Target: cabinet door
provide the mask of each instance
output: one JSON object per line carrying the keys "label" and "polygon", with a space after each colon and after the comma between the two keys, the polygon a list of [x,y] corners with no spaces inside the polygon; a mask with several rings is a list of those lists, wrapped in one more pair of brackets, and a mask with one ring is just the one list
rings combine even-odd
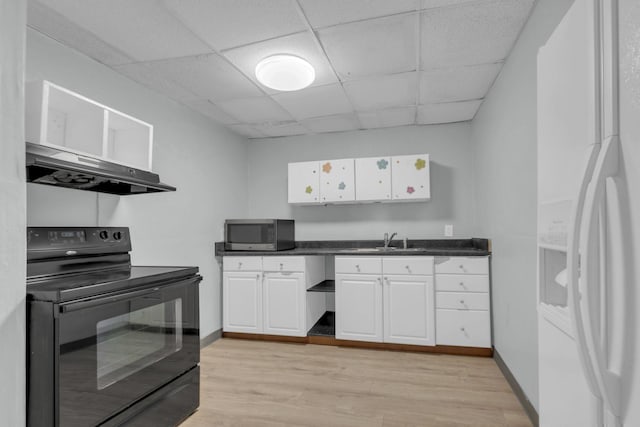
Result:
{"label": "cabinet door", "polygon": [[296,336],[306,336],[306,292],[304,278],[304,273],[265,273],[263,283],[263,330],[265,334]]}
{"label": "cabinet door", "polygon": [[380,275],[346,275],[336,274],[336,339],[378,342],[382,342],[383,338],[382,297],[382,281]]}
{"label": "cabinet door", "polygon": [[319,168],[319,162],[315,161],[308,162],[288,163],[288,203],[295,204],[311,204],[320,203]]}
{"label": "cabinet door", "polygon": [[337,160],[320,161],[320,194],[322,203],[326,203],[347,202],[356,200],[355,199],[354,159],[341,159]]}
{"label": "cabinet door", "polygon": [[262,318],[262,274],[259,272],[225,272],[223,275],[223,331],[229,332],[262,333],[263,329]]}
{"label": "cabinet door", "polygon": [[429,155],[425,154],[423,155],[418,155],[396,156],[392,157],[392,196],[393,200],[415,201],[426,200],[430,199],[430,176]]}
{"label": "cabinet door", "polygon": [[435,312],[433,276],[403,275],[385,275],[383,279],[384,289],[383,299],[384,303],[384,342],[394,343],[435,346]]}
{"label": "cabinet door", "polygon": [[375,157],[373,158],[359,158],[355,160],[356,201],[378,201],[391,200],[391,157]]}

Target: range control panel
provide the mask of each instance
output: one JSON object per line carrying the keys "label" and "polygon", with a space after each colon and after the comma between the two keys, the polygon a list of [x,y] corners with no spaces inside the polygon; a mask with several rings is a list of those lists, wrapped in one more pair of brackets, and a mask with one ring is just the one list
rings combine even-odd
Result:
{"label": "range control panel", "polygon": [[129,229],[125,227],[27,227],[27,260],[89,255],[130,252],[131,248]]}

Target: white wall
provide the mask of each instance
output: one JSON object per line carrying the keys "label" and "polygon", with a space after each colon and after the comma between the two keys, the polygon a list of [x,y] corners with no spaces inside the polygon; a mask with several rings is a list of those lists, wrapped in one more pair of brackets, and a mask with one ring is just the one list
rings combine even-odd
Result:
{"label": "white wall", "polygon": [[220,274],[213,247],[214,242],[221,239],[220,230],[225,218],[246,216],[247,206],[245,161],[247,154],[247,140],[215,124],[210,120],[138,84],[81,54],[33,30],[27,30],[26,80],[46,79],[154,125],[154,171],[160,175],[162,181],[177,187],[178,192],[125,196],[121,197],[33,184],[28,184],[28,225],[74,225],[127,226],[131,227],[133,250],[132,255],[133,263],[139,265],[198,265],[204,278],[200,290],[201,337],[205,336],[221,328]]}
{"label": "white wall", "polygon": [[536,283],[537,171],[536,152],[537,148],[536,73],[537,49],[543,45],[570,5],[573,0],[538,0],[530,18],[497,80],[472,123],[475,159],[476,204],[480,234],[493,240],[493,254],[492,269],[494,345],[535,407],[538,403]]}
{"label": "white wall", "polygon": [[25,374],[25,341],[26,333],[25,310],[25,237],[26,203],[23,112],[24,92],[23,84],[26,13],[26,3],[12,0],[0,0],[0,272],[0,335],[2,342],[0,353],[0,402],[1,425],[20,426],[25,424],[26,379]]}
{"label": "white wall", "polygon": [[[472,157],[472,145],[469,122],[434,126],[417,126],[255,140],[249,144],[248,170],[249,216],[257,217],[292,218],[296,220],[296,240],[362,239],[382,239],[383,232],[398,232],[398,238],[422,238],[443,236],[444,224],[453,224],[455,236],[470,237],[474,232]],[[315,206],[290,206],[287,202],[287,163],[300,161],[422,153],[430,154],[431,168],[432,199],[428,202]]]}

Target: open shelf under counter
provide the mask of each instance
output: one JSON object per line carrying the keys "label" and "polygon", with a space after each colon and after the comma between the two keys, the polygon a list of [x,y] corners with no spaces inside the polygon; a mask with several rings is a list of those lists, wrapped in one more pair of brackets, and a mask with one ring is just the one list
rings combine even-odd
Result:
{"label": "open shelf under counter", "polygon": [[326,311],[324,314],[308,332],[308,336],[314,336],[335,337],[335,312],[331,311]]}
{"label": "open shelf under counter", "polygon": [[308,289],[307,288],[307,292],[335,292],[335,280],[324,280],[324,281]]}

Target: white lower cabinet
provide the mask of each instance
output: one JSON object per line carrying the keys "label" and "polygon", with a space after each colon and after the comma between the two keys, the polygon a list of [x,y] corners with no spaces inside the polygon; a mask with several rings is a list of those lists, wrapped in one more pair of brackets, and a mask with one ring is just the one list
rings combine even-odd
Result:
{"label": "white lower cabinet", "polygon": [[307,320],[307,289],[324,279],[324,257],[312,256],[280,256],[258,257],[223,257],[223,331],[260,334],[296,336],[306,336],[310,327],[308,323],[317,319]]}
{"label": "white lower cabinet", "polygon": [[230,332],[261,333],[263,329],[262,278],[262,273],[257,271],[250,272],[240,271],[223,272],[223,329]]}
{"label": "white lower cabinet", "polygon": [[[377,257],[336,257],[336,339],[423,345],[435,345],[433,269],[433,257],[394,257],[383,258]],[[431,274],[411,274],[411,271],[431,272]],[[394,275],[384,275],[388,271],[392,271]],[[353,274],[354,269],[362,274]]]}
{"label": "white lower cabinet", "polygon": [[384,324],[384,342],[432,346],[435,345],[435,333],[434,293],[433,276],[422,276],[407,275],[403,276],[383,276]]}
{"label": "white lower cabinet", "polygon": [[380,275],[360,274],[336,274],[336,339],[378,342],[383,342],[382,281]]}
{"label": "white lower cabinet", "polygon": [[489,283],[489,257],[436,257],[435,269],[436,309],[436,343],[440,345],[491,348],[491,343],[490,288]]}
{"label": "white lower cabinet", "polygon": [[265,334],[277,335],[306,336],[306,317],[305,313],[306,299],[306,289],[304,281],[304,273],[264,273],[263,284],[263,330]]}

